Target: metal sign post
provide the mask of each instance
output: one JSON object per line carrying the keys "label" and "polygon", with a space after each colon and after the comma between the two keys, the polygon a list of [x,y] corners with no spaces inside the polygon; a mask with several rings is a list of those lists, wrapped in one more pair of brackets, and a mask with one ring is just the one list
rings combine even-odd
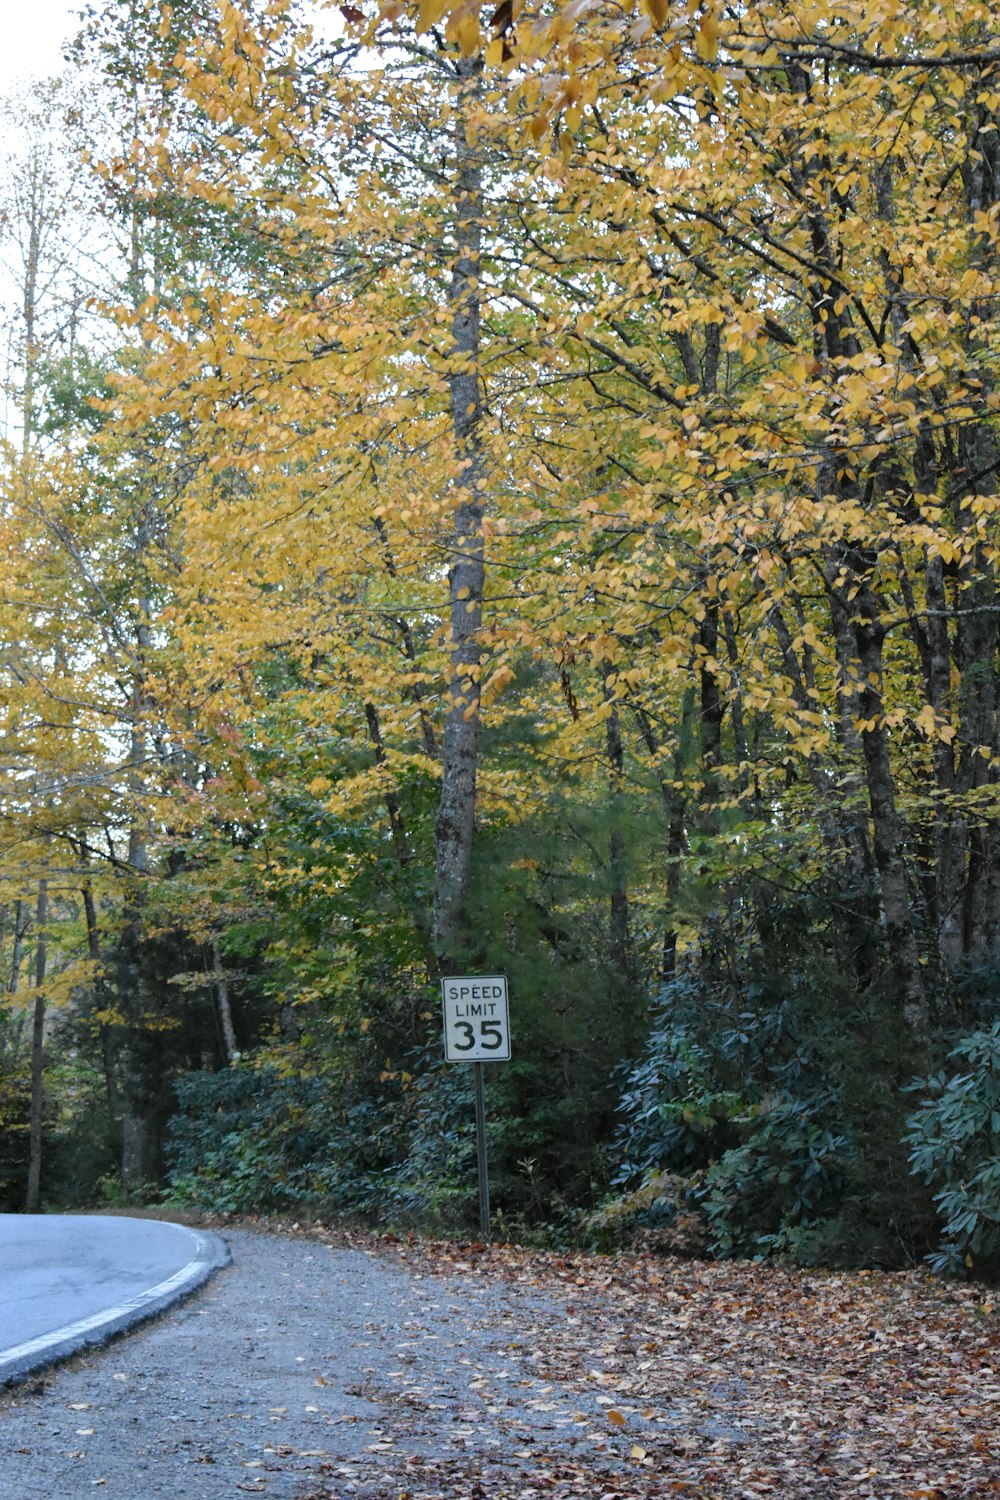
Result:
{"label": "metal sign post", "polygon": [[509,1060],[511,1055],[507,982],[505,976],[455,976],[442,979],[442,992],[445,1058],[449,1062],[473,1062],[479,1193],[480,1229],[484,1242],[490,1239],[490,1208],[486,1124],[484,1063]]}
{"label": "metal sign post", "polygon": [[484,1066],[480,1061],[473,1064],[479,1198],[480,1232],[484,1242],[489,1242],[491,1230],[490,1225],[490,1199],[487,1148],[484,1077]]}

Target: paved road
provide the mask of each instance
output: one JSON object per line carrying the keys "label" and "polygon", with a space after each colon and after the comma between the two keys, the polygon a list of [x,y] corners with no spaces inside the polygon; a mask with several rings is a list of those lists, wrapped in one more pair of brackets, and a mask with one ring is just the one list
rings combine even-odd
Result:
{"label": "paved road", "polygon": [[163,1310],[201,1284],[229,1259],[228,1247],[218,1237],[171,1223],[114,1216],[68,1215],[0,1215],[0,1382],[15,1379],[91,1344],[99,1343]]}

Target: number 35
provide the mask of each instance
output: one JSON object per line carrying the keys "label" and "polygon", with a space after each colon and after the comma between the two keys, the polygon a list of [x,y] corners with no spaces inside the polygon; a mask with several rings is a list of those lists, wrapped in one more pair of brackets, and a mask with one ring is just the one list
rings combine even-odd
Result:
{"label": "number 35", "polygon": [[[485,1050],[497,1050],[503,1045],[503,1038],[501,1029],[495,1022],[487,1020],[479,1020],[479,1045]],[[456,1051],[472,1050],[477,1040],[474,1027],[471,1022],[463,1020],[455,1023],[455,1030],[461,1038],[453,1043]]]}

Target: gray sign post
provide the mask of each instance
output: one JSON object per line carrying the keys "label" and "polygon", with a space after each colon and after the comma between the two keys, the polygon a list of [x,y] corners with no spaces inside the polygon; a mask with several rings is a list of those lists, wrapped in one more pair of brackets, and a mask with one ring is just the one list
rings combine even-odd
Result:
{"label": "gray sign post", "polygon": [[454,976],[442,978],[442,992],[445,1058],[449,1062],[473,1062],[479,1191],[480,1229],[484,1243],[490,1239],[490,1206],[486,1127],[484,1063],[510,1060],[511,1055],[507,982],[505,976]]}

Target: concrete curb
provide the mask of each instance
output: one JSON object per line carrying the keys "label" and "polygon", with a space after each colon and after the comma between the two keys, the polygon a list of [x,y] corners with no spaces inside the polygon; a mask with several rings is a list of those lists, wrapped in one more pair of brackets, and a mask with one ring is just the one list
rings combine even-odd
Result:
{"label": "concrete curb", "polygon": [[214,1234],[174,1225],[192,1238],[192,1257],[183,1267],[171,1276],[128,1300],[15,1346],[0,1350],[0,1385],[14,1385],[30,1375],[92,1347],[97,1347],[159,1315],[203,1286],[215,1272],[230,1264],[232,1257],[228,1246],[222,1238]]}

